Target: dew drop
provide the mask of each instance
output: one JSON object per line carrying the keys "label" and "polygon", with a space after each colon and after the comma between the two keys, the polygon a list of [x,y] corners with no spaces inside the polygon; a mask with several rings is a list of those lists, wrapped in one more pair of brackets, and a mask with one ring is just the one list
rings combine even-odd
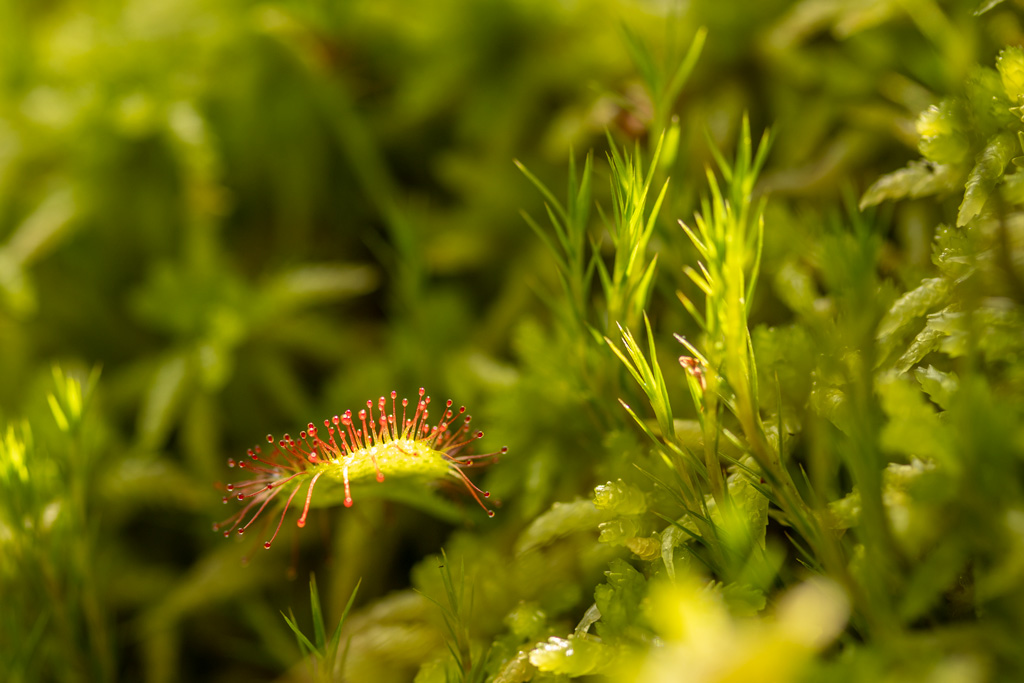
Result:
{"label": "dew drop", "polygon": [[272,443],[274,442],[274,438],[272,434],[268,434],[266,437],[266,439],[268,443]]}
{"label": "dew drop", "polygon": [[270,549],[272,544],[269,541],[264,543],[264,548],[266,549]]}
{"label": "dew drop", "polygon": [[492,518],[495,516],[495,512],[489,510],[487,514],[488,514],[488,517]]}
{"label": "dew drop", "polygon": [[381,471],[379,474],[378,472],[376,478],[378,482],[383,482],[385,479],[384,475]]}
{"label": "dew drop", "polygon": [[236,499],[240,501],[244,500],[245,497],[244,494],[240,493],[238,495],[237,493]]}
{"label": "dew drop", "polygon": [[306,522],[304,519],[299,519],[297,522],[297,527],[302,528],[305,526]]}

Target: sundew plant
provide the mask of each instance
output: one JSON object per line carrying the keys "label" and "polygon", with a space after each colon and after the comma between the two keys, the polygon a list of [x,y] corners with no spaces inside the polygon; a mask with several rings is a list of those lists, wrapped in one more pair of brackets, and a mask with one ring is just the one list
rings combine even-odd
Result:
{"label": "sundew plant", "polygon": [[976,683],[1024,680],[1024,3],[1013,0],[803,0],[648,2],[217,0],[0,3],[0,680],[18,682],[327,681],[401,683],[683,683],[853,681]]}

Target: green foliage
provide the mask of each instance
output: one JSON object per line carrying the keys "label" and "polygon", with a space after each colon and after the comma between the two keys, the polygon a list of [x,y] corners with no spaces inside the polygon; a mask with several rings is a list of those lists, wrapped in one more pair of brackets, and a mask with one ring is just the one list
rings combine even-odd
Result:
{"label": "green foliage", "polygon": [[920,138],[918,147],[927,162],[913,162],[906,169],[884,176],[868,189],[861,201],[862,208],[885,200],[906,197],[921,197],[958,191],[963,186],[964,192],[955,223],[959,228],[981,215],[997,186],[1003,185],[1012,159],[1021,157],[1024,150],[1024,130],[1020,107],[1024,104],[1024,90],[1021,75],[1024,71],[1024,50],[1015,46],[1005,48],[996,60],[996,70],[980,67],[968,81],[963,94],[932,106],[919,116],[916,127]]}
{"label": "green foliage", "polygon": [[[765,0],[737,10],[728,3],[549,2],[186,1],[0,3],[0,670],[12,681],[292,680],[541,683],[572,680],[677,681],[965,681],[1014,680],[1024,668],[1018,637],[1024,628],[1024,18],[1019,3],[972,0],[871,1]],[[497,515],[487,520],[467,493],[392,481],[389,496],[357,495],[352,509],[315,504],[302,532],[276,498],[262,515],[288,539],[271,550],[209,532],[223,514],[225,464],[265,437],[322,420],[390,390],[409,396],[421,385],[471,405],[483,454],[509,446],[507,455],[467,462]],[[288,579],[310,572],[310,589]]]}
{"label": "green foliage", "polygon": [[[457,585],[446,556],[443,551],[438,565],[446,600],[442,602],[427,596],[441,610],[446,632],[445,643],[452,657],[451,666],[444,668],[435,668],[428,665],[421,669],[417,677],[417,681],[428,682],[432,680],[458,681],[462,683],[472,683],[483,680],[486,674],[486,657],[483,662],[478,652],[474,652],[470,637],[470,629],[469,618],[471,607],[472,596],[467,596],[465,590],[465,566],[460,573]],[[438,673],[443,671],[444,675],[443,679],[438,677]]]}
{"label": "green foliage", "polygon": [[302,632],[293,613],[283,615],[288,626],[295,635],[302,655],[309,659],[314,680],[334,681],[345,666],[345,653],[340,651],[342,628],[355,600],[358,589],[358,582],[339,619],[338,624],[328,641],[321,603],[314,575],[310,576],[310,601],[314,630],[313,642]]}
{"label": "green foliage", "polygon": [[110,588],[104,576],[111,559],[104,556],[100,525],[88,522],[93,511],[102,506],[96,481],[107,447],[104,434],[91,406],[99,372],[94,370],[86,379],[53,367],[52,388],[36,415],[34,431],[27,422],[4,424],[0,433],[0,480],[4,493],[0,507],[0,578],[6,588],[0,633],[4,643],[2,662],[10,680],[105,680],[114,677],[114,628],[109,601]]}

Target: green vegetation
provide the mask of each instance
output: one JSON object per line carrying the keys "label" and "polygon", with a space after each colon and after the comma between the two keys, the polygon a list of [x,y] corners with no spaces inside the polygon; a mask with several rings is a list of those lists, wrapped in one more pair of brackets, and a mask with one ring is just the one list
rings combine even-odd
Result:
{"label": "green vegetation", "polygon": [[[213,0],[0,2],[0,673],[11,682],[262,680],[447,683],[818,681],[1011,682],[1024,674],[1024,118],[1024,4],[1014,0],[803,0],[652,2]],[[433,393],[429,425],[453,424],[416,445],[379,435],[421,385]],[[381,455],[339,474],[327,457],[382,445]]]}

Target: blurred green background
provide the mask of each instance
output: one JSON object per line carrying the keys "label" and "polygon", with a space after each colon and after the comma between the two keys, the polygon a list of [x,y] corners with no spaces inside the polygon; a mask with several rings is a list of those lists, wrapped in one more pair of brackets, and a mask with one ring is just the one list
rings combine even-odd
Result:
{"label": "blurred green background", "polygon": [[[999,2],[978,17],[978,1],[799,0],[658,2],[514,0],[363,1],[139,0],[1,0],[0,5],[0,424],[9,425],[5,519],[0,520],[0,664],[22,681],[242,681],[304,676],[295,639],[277,612],[291,608],[308,620],[306,575],[314,569],[334,620],[361,577],[356,603],[364,640],[353,643],[377,669],[360,680],[411,680],[421,663],[444,651],[436,616],[406,593],[413,572],[436,573],[426,558],[448,544],[500,565],[520,530],[553,502],[570,500],[626,468],[607,454],[641,447],[616,400],[632,390],[617,376],[604,396],[574,382],[556,348],[557,320],[547,302],[559,287],[554,263],[519,212],[544,217],[543,198],[512,162],[517,158],[561,197],[569,157],[596,151],[595,200],[608,210],[606,130],[618,144],[651,149],[663,127],[679,124],[658,173],[673,182],[651,248],[660,258],[651,315],[663,333],[697,334],[672,292],[692,287],[680,270],[695,257],[674,221],[693,215],[713,145],[732,150],[745,111],[755,132],[771,126],[775,143],[760,186],[781,229],[766,234],[764,281],[804,247],[812,217],[917,155],[916,114],[962,86],[976,64],[990,65],[1003,45],[1024,43],[1022,2]],[[409,397],[419,386],[467,405],[487,435],[483,448],[511,447],[504,461],[477,476],[503,503],[490,521],[464,496],[465,522],[439,521],[406,506],[369,500],[325,518],[243,566],[251,547],[213,535],[209,525],[225,516],[215,484],[229,476],[225,463],[270,432],[291,431],[394,389]],[[931,231],[949,205],[917,201],[893,208],[880,268],[897,282],[912,287],[929,265]],[[550,588],[570,612],[588,603],[593,567],[583,562],[573,582]],[[707,43],[680,95],[669,92],[668,76],[704,27]],[[67,402],[68,375],[93,388],[67,426],[54,423],[50,401]],[[768,287],[754,314],[762,322],[786,322],[792,315]],[[30,444],[25,477],[16,466],[15,437]]]}

